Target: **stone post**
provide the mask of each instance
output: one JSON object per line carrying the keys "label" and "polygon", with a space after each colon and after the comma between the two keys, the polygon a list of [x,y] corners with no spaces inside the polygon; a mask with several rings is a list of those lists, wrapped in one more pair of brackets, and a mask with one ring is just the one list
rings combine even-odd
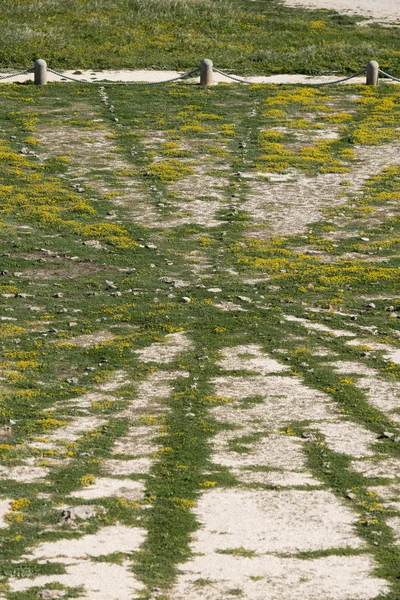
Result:
{"label": "stone post", "polygon": [[379,82],[379,66],[377,62],[375,61],[370,61],[367,65],[367,69],[366,84],[368,85],[377,86]]}
{"label": "stone post", "polygon": [[47,83],[47,64],[44,60],[40,59],[39,59],[35,61],[34,70],[34,81],[35,85],[46,85]]}
{"label": "stone post", "polygon": [[201,63],[200,84],[200,85],[205,86],[209,86],[213,84],[213,65],[212,61],[208,59],[204,59]]}

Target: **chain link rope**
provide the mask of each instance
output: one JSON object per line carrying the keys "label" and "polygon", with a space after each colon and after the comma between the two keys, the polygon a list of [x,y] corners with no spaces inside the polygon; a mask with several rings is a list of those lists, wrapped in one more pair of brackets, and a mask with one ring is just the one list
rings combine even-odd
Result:
{"label": "chain link rope", "polygon": [[400,83],[400,79],[397,78],[391,75],[380,69],[379,68],[379,73],[392,80]]}
{"label": "chain link rope", "polygon": [[[337,80],[327,82],[317,83],[311,83],[308,85],[318,86],[335,85],[343,82],[348,81],[361,75],[365,74],[366,70],[364,69],[356,73]],[[249,85],[252,85],[253,82],[248,81],[229,74],[225,72],[218,69],[214,68],[213,71],[220,74],[232,80]]]}
{"label": "chain link rope", "polygon": [[8,79],[22,75],[29,73],[31,73],[35,70],[32,68],[31,69],[27,69],[16,73],[9,74],[2,76],[0,76],[0,81]]}
{"label": "chain link rope", "polygon": [[249,85],[250,85],[253,83],[248,81],[229,74],[214,67],[213,66],[213,71],[230,79],[235,81]]}
{"label": "chain link rope", "polygon": [[310,84],[311,85],[320,87],[328,85],[334,85],[345,82],[365,74],[367,69],[363,69],[358,72],[349,76],[336,80],[327,82],[318,83]]}
{"label": "chain link rope", "polygon": [[[50,68],[47,71],[61,78],[70,81],[84,84],[108,86],[119,85],[157,85],[166,84],[186,79],[192,77],[201,71],[200,67],[178,76],[166,80],[146,82],[138,81],[131,81],[127,82],[119,81],[90,81],[86,79],[80,79],[66,75]],[[317,87],[321,87],[331,85],[336,85],[350,80],[365,74],[366,70],[363,69],[356,73],[336,80],[325,82],[307,84]],[[248,85],[252,85],[253,82],[244,79],[227,73],[214,67],[212,71],[234,81]],[[0,76],[0,81],[2,81],[30,73],[34,72],[34,68],[29,68],[18,72]],[[400,79],[393,76],[379,68],[379,73],[385,77],[394,81],[400,83]]]}
{"label": "chain link rope", "polygon": [[91,81],[84,79],[80,79],[71,77],[64,74],[56,71],[48,67],[48,71],[64,79],[75,82],[94,85],[108,86],[113,85],[156,85],[169,83],[185,79],[191,77],[196,74],[200,72],[200,67],[194,70],[186,73],[177,77],[171,78],[171,79],[153,82],[145,82],[137,81],[123,82]]}

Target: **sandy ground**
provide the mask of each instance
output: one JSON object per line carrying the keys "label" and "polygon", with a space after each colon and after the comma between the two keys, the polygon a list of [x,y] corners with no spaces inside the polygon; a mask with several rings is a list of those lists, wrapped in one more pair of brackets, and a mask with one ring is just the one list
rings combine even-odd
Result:
{"label": "sandy ground", "polygon": [[334,10],[343,13],[363,16],[376,21],[392,23],[396,23],[400,22],[400,4],[398,0],[383,0],[379,2],[376,0],[284,0],[287,5],[292,6],[301,6],[306,8],[319,9],[325,9]]}
{"label": "sandy ground", "polygon": [[[99,72],[89,71],[82,71],[79,75],[73,70],[64,71],[65,76],[80,80],[84,80],[92,82],[108,81],[111,82],[142,82],[154,83],[158,82],[162,83],[179,76],[184,72],[170,71],[128,70],[107,70]],[[234,75],[250,83],[281,84],[318,84],[341,79],[342,75],[314,77],[301,74],[289,75],[285,74],[270,76],[265,76],[241,77],[239,73]],[[33,74],[23,74],[12,79],[0,80],[0,83],[8,83],[23,82],[33,80]],[[234,80],[214,72],[214,83],[234,83]],[[361,76],[351,80],[345,83],[358,84],[365,83],[365,77]],[[54,82],[61,81],[60,77],[48,72],[48,82]],[[195,77],[187,80],[193,83],[199,83],[199,78]],[[9,73],[3,71],[0,76],[4,73],[4,75]]]}

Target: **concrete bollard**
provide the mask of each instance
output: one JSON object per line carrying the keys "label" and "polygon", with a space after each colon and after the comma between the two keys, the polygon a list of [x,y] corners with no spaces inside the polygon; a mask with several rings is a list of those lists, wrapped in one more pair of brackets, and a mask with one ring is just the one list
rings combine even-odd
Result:
{"label": "concrete bollard", "polygon": [[35,61],[34,70],[34,81],[35,85],[46,85],[47,83],[47,64],[44,60],[40,59],[39,59]]}
{"label": "concrete bollard", "polygon": [[208,59],[204,59],[201,63],[200,84],[200,85],[205,86],[209,86],[213,84],[213,65],[212,61]]}
{"label": "concrete bollard", "polygon": [[377,86],[379,82],[379,66],[377,62],[375,61],[370,61],[367,65],[367,69],[366,84],[368,85]]}

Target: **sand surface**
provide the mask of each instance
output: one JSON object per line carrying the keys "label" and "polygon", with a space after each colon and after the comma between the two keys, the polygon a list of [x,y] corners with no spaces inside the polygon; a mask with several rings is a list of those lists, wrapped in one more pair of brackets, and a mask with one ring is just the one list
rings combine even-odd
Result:
{"label": "sand surface", "polygon": [[[72,70],[63,72],[65,75],[79,81],[99,82],[103,81],[116,82],[148,82],[146,83],[166,82],[173,78],[180,76],[183,72],[172,71],[128,70],[107,70],[98,72],[90,71],[83,71],[78,75]],[[269,76],[262,76],[242,77],[239,73],[234,75],[249,83],[281,84],[316,84],[325,83],[339,79],[345,75],[336,74],[332,76],[326,76],[314,77],[302,74],[285,74]],[[33,80],[33,74],[29,73],[17,76],[11,79],[6,79],[0,82],[5,84],[19,82],[23,82]],[[234,83],[234,80],[214,72],[214,83]],[[48,82],[56,82],[62,80],[66,82],[70,81],[48,72]],[[344,83],[357,84],[365,83],[365,77],[361,76]],[[191,83],[199,83],[199,76],[186,80]],[[0,76],[8,74],[16,71],[4,71],[0,73]]]}
{"label": "sand surface", "polygon": [[385,21],[389,23],[395,23],[400,22],[400,4],[398,0],[385,0],[378,2],[375,0],[284,0],[287,5],[292,6],[301,6],[306,8],[319,9],[328,9],[337,11],[343,13],[363,16],[380,22]]}

